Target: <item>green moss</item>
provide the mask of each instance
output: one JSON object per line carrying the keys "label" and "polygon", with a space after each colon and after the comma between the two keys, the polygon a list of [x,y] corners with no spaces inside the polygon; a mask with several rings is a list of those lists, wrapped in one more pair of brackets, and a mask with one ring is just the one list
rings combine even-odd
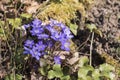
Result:
{"label": "green moss", "polygon": [[101,55],[100,53],[101,57],[103,57],[105,60],[105,62],[115,67],[116,72],[120,78],[120,65],[119,61],[115,59],[111,56],[105,52],[104,51]]}
{"label": "green moss", "polygon": [[37,16],[39,19],[44,20],[44,21],[50,19],[48,18],[52,18],[62,22],[65,23],[69,24],[71,20],[77,18],[76,14],[76,10],[77,11],[81,13],[83,18],[86,16],[86,12],[85,11],[86,7],[87,7],[92,4],[93,0],[61,0],[61,2],[56,2],[53,0],[50,1],[50,2],[42,4],[38,11]]}

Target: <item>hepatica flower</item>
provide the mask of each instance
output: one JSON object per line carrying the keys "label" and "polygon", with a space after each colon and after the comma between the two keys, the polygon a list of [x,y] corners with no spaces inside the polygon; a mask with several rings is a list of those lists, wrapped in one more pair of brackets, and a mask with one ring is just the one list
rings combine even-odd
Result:
{"label": "hepatica flower", "polygon": [[34,41],[32,40],[28,40],[30,39],[26,40],[24,46],[31,48],[32,48],[33,44],[34,46]]}
{"label": "hepatica flower", "polygon": [[41,23],[43,22],[38,19],[34,19],[31,24],[32,27],[34,28],[38,28],[42,26],[41,24],[43,24]]}
{"label": "hepatica flower", "polygon": [[[55,48],[55,43],[59,43],[60,44],[59,49],[59,50],[63,50],[68,51],[70,50],[69,45],[70,47],[70,41],[69,43],[70,39],[74,36],[72,35],[71,34],[70,29],[62,23],[55,20],[51,19],[48,24],[43,22],[38,19],[34,19],[30,24],[26,24],[24,25],[25,29],[29,29],[28,30],[32,36],[31,35],[29,40],[28,38],[24,43],[24,52],[22,52],[26,54],[30,54],[30,55],[38,60],[44,55],[48,53],[46,52],[51,52],[48,50],[51,50],[54,46]],[[54,59],[55,64],[61,64],[61,60],[59,56],[55,56]]]}
{"label": "hepatica flower", "polygon": [[54,59],[55,64],[61,64],[61,60],[59,56],[55,56]]}
{"label": "hepatica flower", "polygon": [[39,51],[44,51],[47,46],[45,44],[44,45],[42,41],[39,41],[39,42],[35,44],[35,46],[38,50]]}
{"label": "hepatica flower", "polygon": [[37,47],[34,46],[30,51],[30,54],[33,56],[31,57],[35,57],[38,61],[40,59],[41,55],[41,54]]}

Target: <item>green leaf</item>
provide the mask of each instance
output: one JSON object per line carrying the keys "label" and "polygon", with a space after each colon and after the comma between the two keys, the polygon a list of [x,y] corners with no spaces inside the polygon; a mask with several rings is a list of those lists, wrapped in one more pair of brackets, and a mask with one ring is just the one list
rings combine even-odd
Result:
{"label": "green leaf", "polygon": [[70,26],[70,29],[74,35],[77,35],[77,31],[78,27],[76,24],[70,24],[69,28]]}
{"label": "green leaf", "polygon": [[12,73],[11,75],[7,75],[5,78],[5,80],[14,80],[14,77]]}
{"label": "green leaf", "polygon": [[63,76],[63,73],[60,65],[56,64],[54,66],[53,64],[53,69],[56,77],[60,77],[59,78]]}
{"label": "green leaf", "polygon": [[45,76],[47,74],[47,70],[46,66],[39,68],[40,73]]}
{"label": "green leaf", "polygon": [[48,73],[48,79],[53,79],[55,76],[56,78],[55,74],[53,70],[50,70]]}
{"label": "green leaf", "polygon": [[91,31],[89,32],[94,32],[92,31],[97,29],[97,28],[95,24],[86,24],[86,27]]}
{"label": "green leaf", "polygon": [[63,75],[63,73],[60,65],[56,64],[54,65],[53,66],[53,70],[51,70],[48,72],[48,76],[50,79],[56,77],[61,78]]}
{"label": "green leaf", "polygon": [[16,80],[22,80],[22,76],[17,74],[16,75]]}
{"label": "green leaf", "polygon": [[109,78],[111,80],[115,80],[115,74],[111,72],[102,72],[101,75],[106,78]]}
{"label": "green leaf", "polygon": [[61,70],[61,65],[57,64],[56,64],[54,65],[53,66],[53,70],[56,71],[61,71],[62,69]]}
{"label": "green leaf", "polygon": [[83,80],[93,80],[92,77],[88,76],[85,76],[87,77]]}
{"label": "green leaf", "polygon": [[101,70],[99,71],[109,72],[113,70],[114,70],[116,69],[112,66],[106,63],[101,65],[100,65],[99,69]]}
{"label": "green leaf", "polygon": [[70,80],[70,76],[68,75],[66,76],[61,77],[61,80]]}
{"label": "green leaf", "polygon": [[18,28],[21,24],[21,19],[19,18],[15,18],[15,24]]}
{"label": "green leaf", "polygon": [[79,66],[82,67],[85,65],[87,65],[89,61],[88,57],[84,56],[80,58],[79,62]]}
{"label": "green leaf", "polygon": [[109,73],[109,77],[111,80],[115,80],[115,74],[112,72]]}
{"label": "green leaf", "polygon": [[11,23],[12,26],[12,30],[16,28],[17,29],[19,29],[20,26],[22,21],[20,18],[17,18],[13,19],[7,19],[10,25]]}
{"label": "green leaf", "polygon": [[31,18],[32,16],[32,15],[27,13],[23,13],[22,12],[21,17],[26,18]]}
{"label": "green leaf", "polygon": [[7,19],[10,25],[11,24],[13,27],[14,23],[14,19]]}
{"label": "green leaf", "polygon": [[92,78],[93,76],[94,80],[100,80],[100,75],[101,77],[99,69],[95,69],[92,73]]}
{"label": "green leaf", "polygon": [[55,77],[59,78],[63,76],[63,75],[62,71],[54,71]]}
{"label": "green leaf", "polygon": [[82,78],[78,78],[77,80],[93,80],[91,76],[86,76]]}
{"label": "green leaf", "polygon": [[101,31],[97,29],[95,29],[94,32],[100,36],[101,38],[102,36],[103,35]]}
{"label": "green leaf", "polygon": [[89,72],[94,70],[94,68],[93,67],[88,65],[89,66],[85,66],[79,69],[78,74],[78,78],[86,79],[86,77],[89,73]]}
{"label": "green leaf", "polygon": [[14,74],[9,74],[11,75],[7,75],[5,78],[5,80],[14,80],[14,76],[16,80],[22,80],[22,76],[18,74],[15,74],[15,77]]}

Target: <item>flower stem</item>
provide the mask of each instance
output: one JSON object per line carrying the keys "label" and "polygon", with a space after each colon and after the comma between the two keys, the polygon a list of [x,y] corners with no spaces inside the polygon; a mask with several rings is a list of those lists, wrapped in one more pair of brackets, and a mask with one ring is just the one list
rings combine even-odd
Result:
{"label": "flower stem", "polygon": [[93,44],[94,32],[92,32],[92,35],[90,47],[90,67],[92,64],[92,56]]}

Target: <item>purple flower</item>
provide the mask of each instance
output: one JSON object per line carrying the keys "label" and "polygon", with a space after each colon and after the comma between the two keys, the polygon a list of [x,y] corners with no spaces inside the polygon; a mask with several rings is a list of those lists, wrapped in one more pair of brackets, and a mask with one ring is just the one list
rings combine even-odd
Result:
{"label": "purple flower", "polygon": [[55,33],[51,35],[51,38],[55,40],[55,41],[59,41],[60,37],[61,37],[61,33],[55,32]]}
{"label": "purple flower", "polygon": [[[30,29],[30,34],[34,36],[30,36],[33,40],[27,40],[25,41],[24,48],[24,52],[22,53],[26,54],[30,54],[30,55],[38,60],[41,59],[39,58],[47,53],[45,52],[49,52],[53,50],[51,49],[55,47],[52,46],[59,44],[57,45],[61,45],[60,48],[56,48],[59,49],[61,48],[61,50],[69,51],[70,50],[69,45],[70,47],[70,43],[69,40],[74,36],[72,36],[69,28],[62,23],[57,21],[58,20],[55,20],[51,19],[49,24],[42,23],[39,19],[35,19],[29,24],[23,26],[26,28],[32,27]],[[61,64],[61,60],[59,56],[55,56],[54,58],[55,64]],[[33,41],[35,39],[35,42]]]}
{"label": "purple flower", "polygon": [[36,43],[36,45],[35,45],[37,50],[40,51],[44,51],[46,47],[45,43],[44,45],[42,41],[38,41],[40,42]]}
{"label": "purple flower", "polygon": [[32,30],[30,30],[31,34],[34,35],[38,35],[42,33],[44,31],[43,28],[32,28]]}
{"label": "purple flower", "polygon": [[24,50],[23,54],[29,54],[31,49],[28,48],[24,46]]}
{"label": "purple flower", "polygon": [[31,53],[32,57],[35,57],[38,61],[40,59],[41,55],[40,50],[39,52],[35,46],[31,49],[33,50],[30,50],[30,55]]}
{"label": "purple flower", "polygon": [[65,41],[61,42],[61,49],[67,51],[69,51],[70,50],[69,45],[70,47],[70,43]]}
{"label": "purple flower", "polygon": [[23,25],[25,28],[26,29],[30,27],[30,24],[27,24]]}
{"label": "purple flower", "polygon": [[67,28],[63,29],[63,33],[64,33],[67,39],[69,39],[73,38],[73,35],[71,35],[70,29],[66,27]]}
{"label": "purple flower", "polygon": [[41,52],[41,55],[43,55],[47,54],[47,52],[43,52],[45,51]]}
{"label": "purple flower", "polygon": [[46,25],[46,29],[52,34],[54,34],[56,31],[52,26],[48,25]]}
{"label": "purple flower", "polygon": [[45,34],[41,34],[37,35],[38,37],[38,39],[45,39],[49,38],[49,35]]}
{"label": "purple flower", "polygon": [[32,22],[31,26],[34,28],[38,28],[41,27],[42,22],[38,19],[34,19]]}
{"label": "purple flower", "polygon": [[54,26],[59,22],[57,20],[51,19],[50,20],[50,26]]}
{"label": "purple flower", "polygon": [[46,41],[46,43],[47,47],[52,48],[54,44],[55,43],[51,40],[50,40]]}
{"label": "purple flower", "polygon": [[55,64],[61,64],[61,60],[59,56],[55,56],[54,59]]}
{"label": "purple flower", "polygon": [[24,46],[26,46],[30,48],[32,48],[34,44],[34,41],[32,40],[26,40]]}

